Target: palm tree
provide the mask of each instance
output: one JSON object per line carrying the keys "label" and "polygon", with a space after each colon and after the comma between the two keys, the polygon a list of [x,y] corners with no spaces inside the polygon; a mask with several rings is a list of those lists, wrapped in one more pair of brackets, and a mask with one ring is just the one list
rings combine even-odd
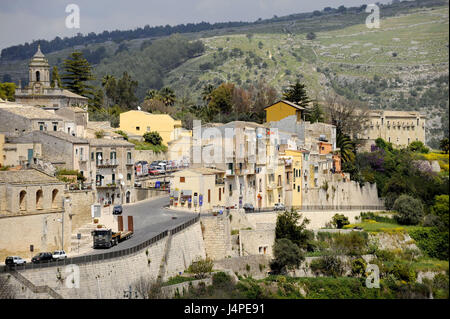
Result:
{"label": "palm tree", "polygon": [[159,92],[158,91],[154,89],[151,89],[147,91],[144,100],[151,99],[156,99],[154,98],[158,99],[159,95]]}
{"label": "palm tree", "polygon": [[163,87],[159,92],[160,98],[161,96],[161,101],[167,106],[173,106],[176,100],[176,96],[174,92],[171,88],[167,87]]}
{"label": "palm tree", "polygon": [[210,104],[209,103],[211,99],[211,94],[214,90],[214,86],[211,84],[207,84],[209,85],[205,85],[201,94],[202,95],[202,99],[206,104]]}
{"label": "palm tree", "polygon": [[108,74],[108,75],[103,76],[102,81],[102,87],[103,87],[112,79],[114,79],[114,76]]}
{"label": "palm tree", "polygon": [[353,143],[350,138],[346,135],[345,135],[341,133],[337,135],[337,147],[340,148],[341,160],[342,158],[343,163],[348,162],[353,162],[355,159],[355,154],[354,150],[355,148]]}

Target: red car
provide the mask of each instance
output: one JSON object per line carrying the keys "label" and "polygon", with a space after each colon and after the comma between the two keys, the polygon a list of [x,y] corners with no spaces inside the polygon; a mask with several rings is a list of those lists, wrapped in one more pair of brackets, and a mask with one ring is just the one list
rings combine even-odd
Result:
{"label": "red car", "polygon": [[159,173],[159,171],[153,169],[149,169],[148,174],[151,175],[158,175]]}

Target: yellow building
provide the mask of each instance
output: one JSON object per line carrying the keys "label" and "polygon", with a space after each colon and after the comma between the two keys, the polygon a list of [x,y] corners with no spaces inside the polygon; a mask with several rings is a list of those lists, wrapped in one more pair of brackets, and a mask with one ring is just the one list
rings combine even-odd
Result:
{"label": "yellow building", "polygon": [[120,113],[120,129],[128,134],[131,138],[134,136],[142,136],[148,132],[155,131],[159,133],[162,138],[162,144],[167,145],[169,141],[175,140],[180,136],[182,129],[182,124],[180,120],[174,120],[169,114],[154,114],[142,111],[132,110],[131,111]]}
{"label": "yellow building", "polygon": [[297,121],[301,121],[303,118],[303,113],[305,108],[286,100],[281,100],[265,108],[266,114],[266,122],[279,121],[289,116],[296,115],[297,117]]}
{"label": "yellow building", "polygon": [[174,209],[179,209],[188,210],[194,212],[208,212],[214,210],[216,208],[224,206],[225,200],[225,190],[224,171],[208,168],[191,168],[173,173],[170,188],[170,207]]}
{"label": "yellow building", "polygon": [[5,140],[5,136],[4,134],[0,134],[0,167],[4,166],[4,162],[5,158],[4,152],[3,148],[4,149]]}
{"label": "yellow building", "polygon": [[285,206],[290,206],[294,208],[300,208],[302,204],[302,162],[303,154],[301,151],[293,150],[286,150],[285,155],[289,158],[290,162],[286,163],[291,165],[292,171],[286,174],[287,184],[289,184],[288,189],[293,190],[290,197],[291,201],[290,205]]}
{"label": "yellow building", "polygon": [[276,163],[274,168],[267,168],[266,181],[266,190],[267,194],[266,199],[267,199],[266,206],[268,208],[273,208],[276,203],[280,203],[285,204],[285,188],[286,184],[285,175],[285,162],[281,160]]}

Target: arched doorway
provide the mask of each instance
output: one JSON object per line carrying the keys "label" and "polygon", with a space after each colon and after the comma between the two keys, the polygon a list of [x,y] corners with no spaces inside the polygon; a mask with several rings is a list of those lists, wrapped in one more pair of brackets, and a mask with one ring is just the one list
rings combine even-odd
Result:
{"label": "arched doorway", "polygon": [[26,190],[25,192],[24,190],[20,192],[19,197],[19,208],[21,211],[25,211],[27,209],[26,200]]}
{"label": "arched doorway", "polygon": [[130,203],[130,197],[131,195],[129,191],[126,193],[126,203]]}
{"label": "arched doorway", "polygon": [[43,201],[43,194],[42,190],[38,190],[36,193],[36,209],[43,209],[43,205],[42,207]]}
{"label": "arched doorway", "polygon": [[59,190],[55,189],[52,192],[52,208],[58,208],[58,203],[56,199],[57,199],[58,191]]}

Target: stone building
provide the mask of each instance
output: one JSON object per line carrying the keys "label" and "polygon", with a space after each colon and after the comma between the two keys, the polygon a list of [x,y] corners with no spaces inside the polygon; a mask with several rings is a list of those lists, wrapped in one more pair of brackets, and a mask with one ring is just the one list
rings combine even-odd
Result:
{"label": "stone building", "polygon": [[82,138],[86,138],[86,132],[89,120],[88,119],[88,112],[80,107],[65,107],[63,108],[59,108],[54,110],[55,114],[73,123],[74,123],[74,127],[70,131],[69,127],[66,132],[71,135],[73,135]]}
{"label": "stone building", "polygon": [[95,186],[97,193],[97,202],[100,204],[117,204],[135,202],[133,191],[134,185],[134,144],[128,142],[124,140],[107,139],[103,138],[97,139],[88,139],[90,146],[90,161],[92,170],[95,177]]}
{"label": "stone building", "polygon": [[192,168],[173,173],[173,177],[171,183],[170,204],[171,208],[179,208],[196,212],[209,212],[216,208],[223,207],[225,203],[225,190],[224,171],[208,168]]}
{"label": "stone building", "polygon": [[40,155],[42,154],[41,144],[30,141],[20,141],[13,138],[8,138],[6,139],[4,134],[0,134],[0,167],[5,166],[13,167],[20,166],[28,166],[33,163],[35,159],[41,159]]}
{"label": "stone building", "polygon": [[374,142],[377,138],[381,138],[397,147],[407,147],[411,142],[418,141],[425,143],[425,128],[426,116],[418,112],[410,111],[400,111],[378,110],[376,111],[371,111],[368,115],[368,119],[365,126],[365,130],[358,136],[362,143],[362,148],[369,151]]}
{"label": "stone building", "polygon": [[88,99],[65,89],[59,88],[55,81],[55,87],[51,88],[51,81],[55,80],[50,78],[50,65],[38,45],[38,50],[32,58],[29,64],[29,81],[26,87],[22,88],[20,83],[15,92],[15,101],[21,104],[35,106],[43,106],[57,108],[75,106],[82,106],[87,105]]}
{"label": "stone building", "polygon": [[40,154],[39,158],[50,163],[55,167],[59,169],[78,170],[86,179],[86,183],[90,183],[95,175],[91,168],[91,163],[89,159],[90,148],[88,140],[73,136],[60,131],[38,131],[26,134],[19,137],[13,137],[9,138],[10,141],[16,143],[32,143],[40,145]]}
{"label": "stone building", "polygon": [[11,134],[17,134],[25,132],[38,131],[62,131],[67,132],[69,127],[74,125],[71,122],[51,112],[42,109],[38,107],[20,105],[15,103],[6,102],[4,103],[0,103],[0,132]]}
{"label": "stone building", "polygon": [[30,245],[34,246],[34,252],[47,251],[61,249],[63,229],[64,226],[64,248],[68,249],[70,245],[71,227],[71,216],[68,204],[63,203],[64,183],[55,178],[33,169],[28,170],[8,171],[0,171],[0,258],[4,259],[5,255],[21,255],[25,257],[30,256]]}

